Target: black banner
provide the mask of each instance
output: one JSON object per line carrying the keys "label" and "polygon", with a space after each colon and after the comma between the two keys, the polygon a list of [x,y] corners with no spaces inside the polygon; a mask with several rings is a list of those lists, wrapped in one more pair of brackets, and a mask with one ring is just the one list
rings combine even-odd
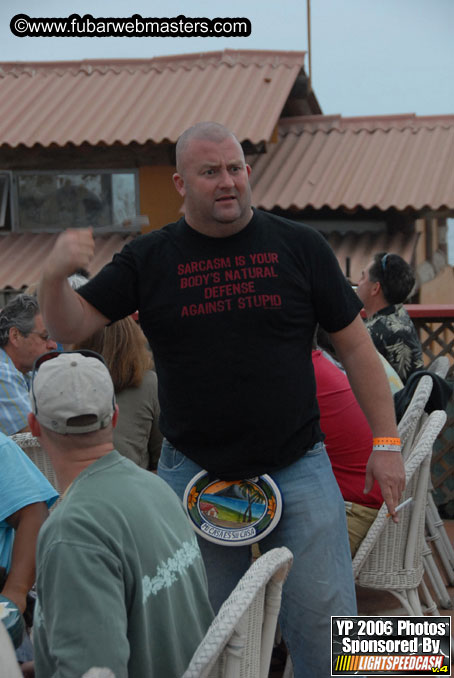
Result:
{"label": "black banner", "polygon": [[354,617],[332,617],[332,676],[351,675],[387,675],[416,676],[433,675],[439,673],[447,676],[451,676],[451,648],[450,617],[388,617],[356,616]]}

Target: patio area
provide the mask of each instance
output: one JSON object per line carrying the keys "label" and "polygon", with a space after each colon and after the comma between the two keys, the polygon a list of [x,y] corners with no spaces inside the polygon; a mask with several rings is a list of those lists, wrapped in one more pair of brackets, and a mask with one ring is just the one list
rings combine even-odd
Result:
{"label": "patio area", "polygon": [[[398,600],[391,595],[383,592],[357,588],[357,594],[359,614],[370,615],[380,615],[381,612],[391,610],[391,615],[397,615],[404,614]],[[454,520],[445,520],[444,524],[451,543],[454,544]],[[451,616],[451,634],[454,633],[454,609],[445,609],[439,608],[439,612],[441,616]],[[447,590],[454,606],[454,586],[448,586]],[[435,559],[439,566],[439,560],[434,552]],[[441,566],[439,571],[443,572]],[[403,678],[411,678],[410,677],[401,677]]]}
{"label": "patio area", "polygon": [[[359,614],[364,615],[379,615],[384,611],[393,610],[392,614],[397,615],[401,613],[404,614],[403,610],[398,601],[393,595],[379,591],[357,587],[357,597]],[[454,520],[445,520],[444,525],[451,541],[454,545]],[[440,615],[448,615],[453,618],[454,609],[447,610],[439,608]],[[454,606],[454,586],[447,587]],[[439,564],[438,556],[434,553],[435,561]]]}
{"label": "patio area", "polygon": [[[359,615],[373,616],[380,616],[384,614],[396,616],[400,615],[405,616],[405,612],[396,598],[391,594],[379,591],[357,587],[358,611]],[[284,672],[285,650],[279,648],[274,652],[269,678],[282,678]],[[445,520],[444,523],[450,540],[454,545],[454,520]],[[439,608],[440,616],[451,616],[451,633],[454,633],[454,609],[445,609]],[[454,586],[448,586],[447,588],[454,607]],[[439,563],[435,553],[434,555],[438,565]],[[400,678],[411,678],[409,676]],[[329,647],[326,652],[330,652]]]}

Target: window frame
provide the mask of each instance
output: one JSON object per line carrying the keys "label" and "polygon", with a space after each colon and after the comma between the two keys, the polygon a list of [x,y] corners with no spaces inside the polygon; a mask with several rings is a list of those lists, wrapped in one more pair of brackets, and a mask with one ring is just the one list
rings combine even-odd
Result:
{"label": "window frame", "polygon": [[[46,176],[69,175],[99,175],[130,174],[134,176],[135,208],[136,215],[131,216],[140,215],[139,172],[138,168],[130,168],[125,168],[105,169],[107,168],[73,169],[33,170],[17,170],[10,172],[10,196],[12,209],[11,232],[22,233],[57,233],[61,231],[61,228],[49,226],[41,228],[37,227],[31,228],[24,228],[20,226],[20,215],[18,181],[19,178],[25,176]],[[93,235],[105,233],[128,233],[135,232],[139,229],[135,225],[125,226],[120,223],[111,227],[107,226],[93,227]],[[7,173],[0,170],[0,174]]]}
{"label": "window frame", "polygon": [[[0,191],[0,232],[12,231],[15,215],[13,196],[13,172],[10,170],[0,169],[0,177],[6,177],[4,189]],[[11,230],[6,222],[6,216],[8,208],[8,204],[10,209]]]}

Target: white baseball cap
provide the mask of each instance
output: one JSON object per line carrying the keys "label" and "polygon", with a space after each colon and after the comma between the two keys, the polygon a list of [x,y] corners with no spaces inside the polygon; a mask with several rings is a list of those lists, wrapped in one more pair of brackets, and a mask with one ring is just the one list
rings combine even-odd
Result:
{"label": "white baseball cap", "polygon": [[[30,393],[31,408],[40,424],[53,431],[62,434],[71,434],[92,432],[106,427],[111,422],[115,409],[114,387],[108,370],[102,357],[97,353],[90,351],[75,351],[63,352],[51,351],[39,357],[35,362]],[[79,424],[76,419],[83,416],[85,420]]]}

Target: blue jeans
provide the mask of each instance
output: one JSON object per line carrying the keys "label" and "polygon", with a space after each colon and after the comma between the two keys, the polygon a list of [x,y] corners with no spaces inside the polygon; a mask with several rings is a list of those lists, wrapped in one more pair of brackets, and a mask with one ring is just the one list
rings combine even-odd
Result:
{"label": "blue jeans", "polygon": [[[294,561],[283,590],[280,623],[282,634],[292,659],[295,678],[328,678],[331,672],[330,649],[331,615],[357,615],[351,559],[346,524],[345,507],[323,443],[319,443],[296,463],[272,474],[282,493],[284,504],[282,517],[276,528],[259,543],[262,553],[275,547],[286,546],[293,552]],[[217,545],[200,537],[199,542],[207,571],[210,599],[216,612],[251,564],[250,546],[234,547]],[[187,482],[202,469],[164,439],[161,457],[158,466],[158,473],[182,499]]]}

